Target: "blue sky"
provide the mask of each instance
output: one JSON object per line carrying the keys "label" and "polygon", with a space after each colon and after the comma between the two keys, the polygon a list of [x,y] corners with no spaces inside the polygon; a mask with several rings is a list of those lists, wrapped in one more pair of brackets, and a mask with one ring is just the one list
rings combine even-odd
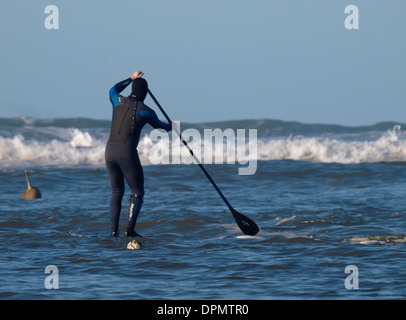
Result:
{"label": "blue sky", "polygon": [[[42,118],[69,117],[111,118],[111,106],[108,99],[108,91],[117,82],[129,77],[135,69],[143,70],[151,89],[172,119],[188,122],[215,121],[238,119],[273,119],[301,121],[307,123],[330,123],[350,125],[363,125],[389,120],[406,122],[406,0],[331,0],[204,0],[123,0],[111,1],[89,0],[2,0],[0,4],[1,70],[0,85],[2,98],[0,117],[24,116]],[[344,10],[347,5],[356,5],[359,9],[359,30],[347,30],[344,26],[345,15]],[[47,16],[43,10],[50,4],[58,6],[60,30],[47,30],[43,24]],[[148,105],[155,107],[152,100],[146,99]]]}

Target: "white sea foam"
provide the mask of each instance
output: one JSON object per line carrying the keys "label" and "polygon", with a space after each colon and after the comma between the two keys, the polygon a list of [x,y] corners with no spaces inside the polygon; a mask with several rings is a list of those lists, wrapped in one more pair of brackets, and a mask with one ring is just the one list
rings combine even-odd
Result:
{"label": "white sea foam", "polygon": [[70,143],[72,147],[92,147],[93,143],[93,139],[89,133],[87,132],[83,132],[75,128],[74,130],[73,128],[73,137]]}
{"label": "white sea foam", "polygon": [[18,134],[11,138],[5,138],[0,136],[0,166],[5,167],[32,165],[51,165],[62,166],[91,165],[104,165],[104,153],[105,143],[99,140],[92,138],[88,132],[83,132],[77,129],[71,129],[66,132],[71,137],[68,140],[56,139],[45,141],[29,139],[20,134]]}
{"label": "white sea foam", "polygon": [[406,140],[401,139],[402,135],[398,126],[392,130],[388,131],[378,139],[373,141],[357,140],[342,140],[338,137],[334,138],[316,137],[303,137],[279,139],[270,139],[258,141],[258,160],[295,160],[315,162],[353,164],[371,162],[383,162],[406,161]]}
{"label": "white sea foam", "polygon": [[[358,134],[353,137],[338,135],[326,137],[305,137],[301,136],[293,137],[274,137],[258,139],[256,160],[290,160],[332,163],[354,164],[368,162],[383,162],[406,161],[406,138],[397,125],[391,130],[378,134]],[[66,167],[81,165],[104,166],[104,152],[108,134],[108,129],[97,130],[53,127],[37,128],[20,129],[14,133],[0,134],[0,167],[6,168],[33,165],[45,166],[52,165]],[[141,160],[145,164],[154,163],[154,154],[149,152],[151,148],[156,143],[146,135],[141,138],[138,148]],[[226,159],[230,152],[225,145],[220,151]],[[246,161],[255,156],[246,152]],[[182,152],[187,155],[188,151],[181,145]],[[190,144],[192,148],[197,148],[193,141]],[[215,156],[218,150],[214,150],[213,156]]]}
{"label": "white sea foam", "polygon": [[348,243],[367,245],[371,244],[386,245],[393,245],[397,244],[406,243],[406,236],[404,235],[375,235],[377,236],[355,237],[357,236],[343,240],[346,242],[350,242]]}

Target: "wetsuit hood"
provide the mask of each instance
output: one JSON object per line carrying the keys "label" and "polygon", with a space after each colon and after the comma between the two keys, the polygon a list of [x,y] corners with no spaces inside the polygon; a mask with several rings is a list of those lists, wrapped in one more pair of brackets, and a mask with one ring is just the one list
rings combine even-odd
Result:
{"label": "wetsuit hood", "polygon": [[146,80],[142,78],[138,78],[134,80],[132,84],[132,90],[131,97],[137,99],[135,100],[144,101],[148,91],[148,84]]}

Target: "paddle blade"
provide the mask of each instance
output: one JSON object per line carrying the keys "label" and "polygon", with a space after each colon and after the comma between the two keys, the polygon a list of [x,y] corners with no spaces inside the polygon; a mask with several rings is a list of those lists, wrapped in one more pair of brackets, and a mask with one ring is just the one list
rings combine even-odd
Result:
{"label": "paddle blade", "polygon": [[237,224],[241,230],[244,234],[252,236],[256,235],[259,231],[259,228],[254,221],[253,221],[247,217],[233,209],[231,211]]}

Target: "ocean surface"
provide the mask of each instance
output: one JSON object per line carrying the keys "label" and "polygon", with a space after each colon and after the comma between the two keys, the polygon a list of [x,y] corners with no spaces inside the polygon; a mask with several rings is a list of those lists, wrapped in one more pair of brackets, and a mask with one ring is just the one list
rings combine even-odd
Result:
{"label": "ocean surface", "polygon": [[[406,125],[394,122],[358,127],[263,120],[252,120],[197,124],[180,124],[185,128],[193,128],[202,133],[205,128],[233,129],[257,130],[257,154],[235,163],[205,164],[207,170],[234,208],[256,222],[262,230],[254,237],[242,234],[228,209],[196,164],[151,164],[153,155],[149,152],[156,144],[147,132],[140,142],[139,149],[144,166],[146,195],[136,231],[142,235],[140,249],[130,250],[124,234],[128,188],[124,197],[120,238],[109,238],[109,213],[110,185],[104,165],[104,150],[109,131],[109,121],[86,119],[57,119],[1,118],[0,127],[0,299],[215,299],[259,300],[272,299],[406,299],[406,135],[403,131]],[[40,190],[42,198],[33,200],[21,200],[21,194],[27,187],[24,170],[28,170],[32,185]],[[248,160],[257,160],[255,174],[239,176],[238,169],[247,165]]]}

